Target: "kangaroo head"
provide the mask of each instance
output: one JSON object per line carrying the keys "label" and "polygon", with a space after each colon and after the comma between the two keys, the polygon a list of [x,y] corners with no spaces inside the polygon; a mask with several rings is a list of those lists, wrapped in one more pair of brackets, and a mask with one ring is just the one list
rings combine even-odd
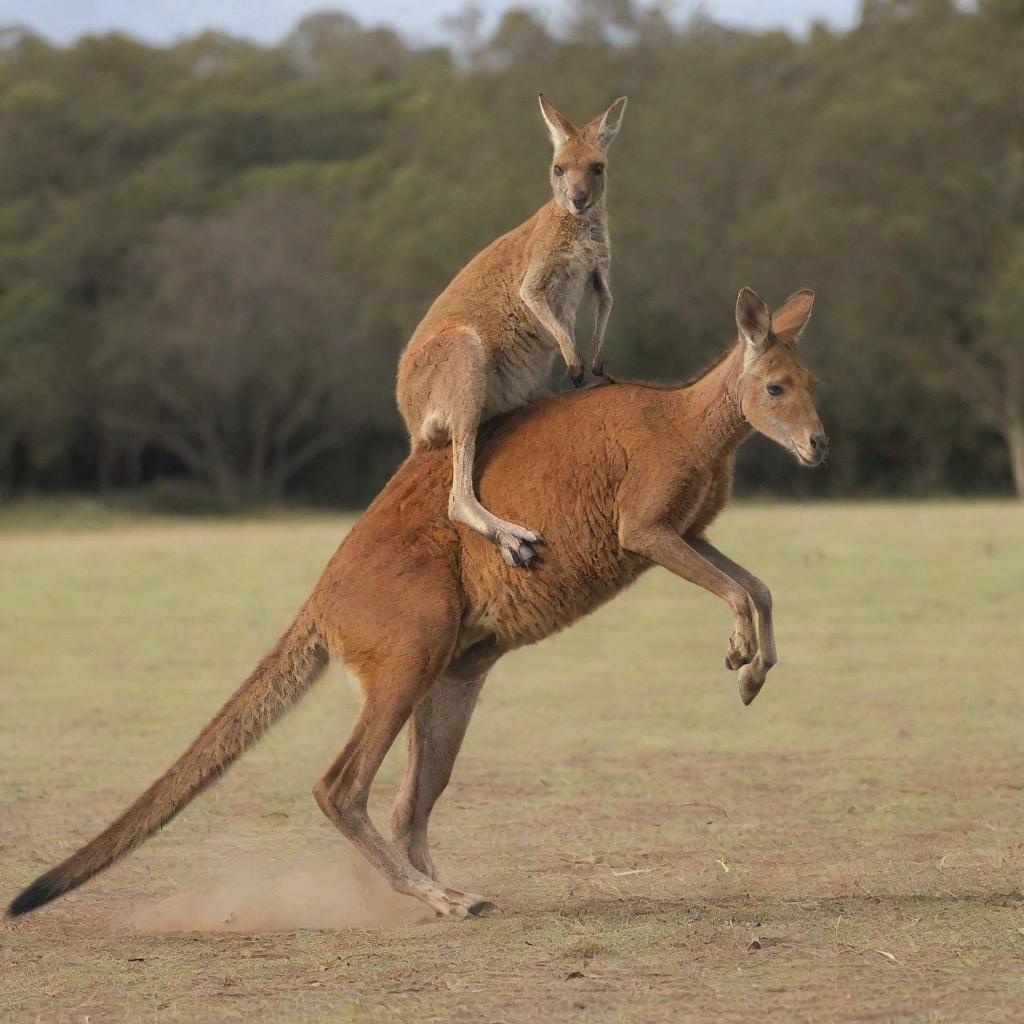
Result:
{"label": "kangaroo head", "polygon": [[580,129],[554,108],[541,93],[539,97],[541,112],[548,129],[554,150],[550,174],[554,202],[575,216],[581,217],[598,204],[604,195],[608,147],[618,131],[627,102],[626,97],[620,97],[602,114]]}
{"label": "kangaroo head", "polygon": [[741,341],[744,345],[743,370],[739,380],[738,397],[741,412],[750,425],[794,454],[804,466],[819,465],[827,454],[828,442],[813,402],[814,377],[797,356],[797,342],[811,315],[814,293],[808,290],[801,290],[792,295],[772,314],[759,296],[748,287],[739,292],[736,308],[736,319]]}

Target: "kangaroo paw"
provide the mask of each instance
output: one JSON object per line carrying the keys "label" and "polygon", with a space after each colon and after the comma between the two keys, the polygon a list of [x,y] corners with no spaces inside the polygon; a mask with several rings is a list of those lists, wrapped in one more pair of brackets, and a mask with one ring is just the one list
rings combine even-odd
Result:
{"label": "kangaroo paw", "polygon": [[725,665],[728,670],[733,671],[751,663],[754,659],[757,649],[755,637],[752,630],[737,628],[730,639],[725,659]]}

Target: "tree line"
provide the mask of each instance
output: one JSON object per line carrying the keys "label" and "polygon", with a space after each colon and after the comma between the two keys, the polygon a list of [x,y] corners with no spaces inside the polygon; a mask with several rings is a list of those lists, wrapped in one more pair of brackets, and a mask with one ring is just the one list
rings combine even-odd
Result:
{"label": "tree line", "polygon": [[172,501],[180,490],[232,505],[283,497],[356,505],[371,497],[407,449],[392,393],[399,351],[428,305],[470,255],[533,212],[547,197],[548,144],[534,99],[541,90],[570,116],[584,117],[618,94],[631,96],[609,181],[615,303],[606,346],[612,374],[668,380],[688,376],[733,337],[732,308],[738,287],[748,283],[775,304],[801,286],[819,294],[805,356],[821,378],[819,407],[833,441],[833,464],[822,474],[802,474],[768,445],[751,445],[741,461],[738,483],[749,493],[872,495],[1024,492],[1024,0],[981,0],[968,11],[947,0],[866,0],[857,27],[843,32],[816,25],[806,37],[722,28],[699,15],[684,24],[627,0],[579,0],[557,32],[526,10],[510,9],[490,32],[473,8],[451,21],[447,44],[414,47],[388,28],[368,28],[340,13],[311,14],[278,46],[264,47],[213,33],[157,48],[114,34],[57,47],[21,28],[0,29],[0,499],[35,491],[147,489]]}

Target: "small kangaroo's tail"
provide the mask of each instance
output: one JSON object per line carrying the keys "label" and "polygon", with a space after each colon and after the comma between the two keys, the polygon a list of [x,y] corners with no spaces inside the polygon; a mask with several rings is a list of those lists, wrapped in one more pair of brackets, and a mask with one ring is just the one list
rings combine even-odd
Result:
{"label": "small kangaroo's tail", "polygon": [[74,889],[130,852],[172,819],[187,803],[209,786],[285,712],[311,687],[328,663],[327,649],[308,611],[304,609],[274,647],[183,754],[123,815],[84,847],[35,880],[12,901],[7,912],[10,917],[21,915]]}

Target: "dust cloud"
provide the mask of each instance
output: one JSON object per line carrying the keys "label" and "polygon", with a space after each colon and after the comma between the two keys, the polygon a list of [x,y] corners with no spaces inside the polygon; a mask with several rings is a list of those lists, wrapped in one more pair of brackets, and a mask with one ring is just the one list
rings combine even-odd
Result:
{"label": "dust cloud", "polygon": [[239,932],[384,926],[423,921],[426,908],[416,900],[394,893],[383,879],[354,851],[335,848],[331,854],[296,861],[287,866],[258,863],[247,857],[243,864],[211,870],[209,883],[191,887],[164,899],[139,902],[113,921],[114,930],[157,933],[201,931]]}

